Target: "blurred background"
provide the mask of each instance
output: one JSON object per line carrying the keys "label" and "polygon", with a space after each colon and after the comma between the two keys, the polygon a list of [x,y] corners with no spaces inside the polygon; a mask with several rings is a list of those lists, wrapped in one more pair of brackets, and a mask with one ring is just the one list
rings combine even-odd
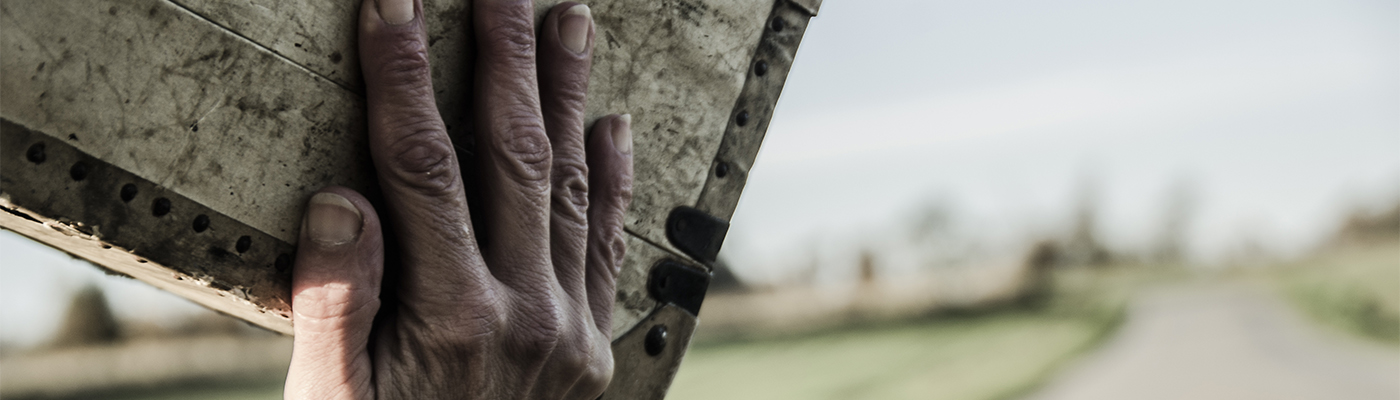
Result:
{"label": "blurred background", "polygon": [[[697,335],[669,395],[675,399],[1054,399],[1191,398],[1400,399],[1400,2],[1379,0],[1221,1],[1023,1],[827,0],[810,25],[727,238]],[[86,263],[7,231],[0,235],[0,397],[203,398],[278,398],[290,346],[286,339],[245,326],[141,283],[105,275]]]}

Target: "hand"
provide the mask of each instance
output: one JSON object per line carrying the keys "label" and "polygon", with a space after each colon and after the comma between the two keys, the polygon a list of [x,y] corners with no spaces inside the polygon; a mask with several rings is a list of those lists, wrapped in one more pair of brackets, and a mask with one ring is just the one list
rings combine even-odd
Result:
{"label": "hand", "polygon": [[630,117],[614,115],[598,119],[589,138],[584,135],[584,105],[593,40],[593,24],[588,7],[567,2],[551,9],[536,39],[530,0],[476,0],[473,9],[475,85],[470,113],[477,152],[468,182],[481,194],[479,224],[473,226],[457,157],[434,103],[421,4],[416,0],[364,0],[359,25],[361,63],[365,76],[369,142],[383,193],[384,217],[400,255],[391,262],[383,306],[380,292],[385,262],[380,215],[362,195],[342,187],[326,188],[311,198],[304,220],[293,275],[294,349],[285,391],[287,399],[368,398],[596,399],[611,380],[610,318],[616,277],[624,253],[623,216],[631,196],[632,169]]}

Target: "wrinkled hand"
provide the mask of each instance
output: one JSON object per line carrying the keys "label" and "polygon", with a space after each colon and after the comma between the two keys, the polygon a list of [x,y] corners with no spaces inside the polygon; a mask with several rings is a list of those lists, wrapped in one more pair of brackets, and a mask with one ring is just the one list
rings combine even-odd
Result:
{"label": "wrinkled hand", "polygon": [[530,0],[476,0],[471,14],[475,48],[473,96],[469,113],[477,151],[467,184],[480,193],[478,226],[472,224],[459,161],[434,103],[421,4],[416,0],[364,0],[359,23],[360,53],[366,88],[369,143],[383,193],[383,214],[400,254],[392,261],[383,309],[379,300],[385,262],[380,215],[362,195],[342,187],[327,188],[310,198],[293,273],[294,351],[284,395],[297,399],[358,398],[596,399],[611,379],[610,321],[616,275],[624,253],[623,215],[631,196],[632,169],[630,117],[614,115],[598,119],[589,138],[584,137],[584,105],[593,39],[593,24],[588,7],[567,2],[551,9],[536,38]]}

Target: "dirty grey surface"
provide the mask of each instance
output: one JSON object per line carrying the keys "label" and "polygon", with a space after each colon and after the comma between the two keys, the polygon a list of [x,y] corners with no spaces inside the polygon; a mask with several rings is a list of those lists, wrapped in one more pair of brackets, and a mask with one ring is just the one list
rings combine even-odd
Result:
{"label": "dirty grey surface", "polygon": [[[748,66],[773,2],[765,0],[618,0],[589,2],[596,20],[594,62],[589,89],[587,123],[610,113],[631,113],[634,117],[636,191],[627,222],[627,229],[651,242],[670,248],[662,230],[667,213],[674,207],[696,203],[729,118],[730,111],[745,82]],[[354,33],[358,2],[239,0],[175,0],[180,5],[267,48],[297,64],[348,89],[360,90]],[[463,122],[469,78],[460,74],[470,39],[461,22],[470,18],[466,0],[424,1],[435,87],[439,108],[459,149],[469,150],[473,147]],[[560,0],[535,1],[539,17]]]}
{"label": "dirty grey surface", "polygon": [[237,37],[168,2],[152,0],[115,1],[77,0],[50,2],[0,2],[0,87],[1,116],[18,124],[65,141],[83,151],[289,243],[296,242],[302,205],[309,193],[329,184],[367,190],[373,179],[361,120],[362,108],[357,96]]}
{"label": "dirty grey surface", "polygon": [[[776,2],[749,66],[749,76],[733,108],[719,148],[708,171],[709,175],[695,207],[711,215],[727,220],[732,217],[764,137],[801,40],[811,17],[810,10],[792,6],[784,2]],[[739,124],[741,115],[746,116],[743,124]]]}
{"label": "dirty grey surface", "polygon": [[[616,361],[615,374],[607,390],[599,399],[663,399],[666,394],[686,352],[697,322],[695,316],[677,306],[668,304],[640,321],[613,342],[612,349]],[[647,352],[646,345],[649,333],[659,327],[665,334],[661,342],[665,345],[654,355]]]}

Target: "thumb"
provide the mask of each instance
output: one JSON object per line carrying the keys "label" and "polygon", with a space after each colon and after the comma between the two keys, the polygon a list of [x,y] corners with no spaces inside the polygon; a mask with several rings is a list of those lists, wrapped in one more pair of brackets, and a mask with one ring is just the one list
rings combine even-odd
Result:
{"label": "thumb", "polygon": [[328,187],[313,196],[307,206],[301,231],[297,256],[292,272],[292,299],[294,346],[284,394],[287,399],[318,398],[364,398],[371,393],[372,371],[367,346],[373,321],[380,304],[379,296],[383,267],[383,246],[379,220],[370,203],[353,190],[341,187]]}

